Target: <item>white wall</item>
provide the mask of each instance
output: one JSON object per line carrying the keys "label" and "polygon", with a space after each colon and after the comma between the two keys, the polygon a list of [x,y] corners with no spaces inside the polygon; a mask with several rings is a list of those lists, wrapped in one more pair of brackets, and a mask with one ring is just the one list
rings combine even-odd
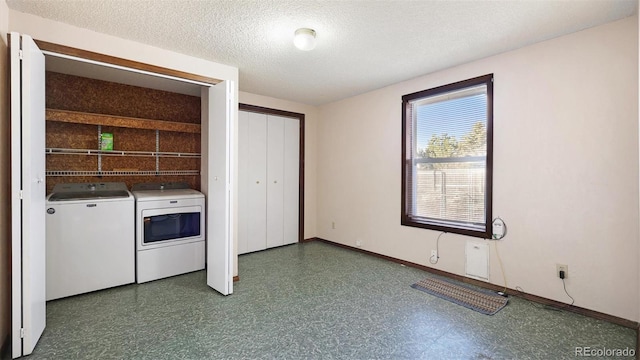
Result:
{"label": "white wall", "polygon": [[0,166],[0,287],[0,346],[2,346],[10,331],[10,224],[11,220],[10,203],[10,144],[8,140],[10,136],[9,100],[8,87],[8,65],[7,34],[9,27],[9,10],[5,1],[0,1],[0,32],[1,36],[0,47]]}
{"label": "white wall", "polygon": [[[225,65],[139,43],[50,20],[29,14],[9,10],[9,30],[29,35],[35,39],[77,48],[139,62],[223,80],[231,80],[235,82],[234,97],[237,100],[238,84],[238,69],[234,67]],[[234,276],[237,275],[237,254],[234,260]],[[237,243],[237,231],[234,229],[234,243]],[[237,120],[237,108],[233,117]],[[232,137],[237,140],[237,131]],[[233,200],[237,205],[237,195]],[[237,230],[237,221],[233,226]],[[237,170],[237,163],[233,166]],[[237,214],[233,217],[237,219]]]}
{"label": "white wall", "polygon": [[[575,305],[635,321],[639,320],[639,240],[638,80],[638,37],[637,16],[629,18],[414,79],[341,101],[321,106],[317,131],[318,163],[317,228],[319,237],[353,246],[359,238],[366,250],[418,263],[464,276],[464,244],[469,237],[447,234],[440,239],[440,263],[431,266],[428,261],[430,249],[434,249],[438,232],[400,226],[401,162],[401,95],[490,73],[495,73],[494,104],[494,215],[502,217],[508,226],[508,236],[498,244],[509,288],[521,287],[526,292],[563,302],[569,301],[556,274],[556,263],[568,264],[567,289],[576,300]],[[492,243],[490,282],[502,285],[503,279]]]}
{"label": "white wall", "polygon": [[317,187],[316,180],[317,179],[316,166],[317,158],[316,135],[318,119],[318,107],[274,98],[243,92],[239,92],[239,103],[305,114],[305,157],[304,196],[305,200],[304,207],[304,231],[303,238],[307,239],[315,237],[317,233],[316,228],[316,191]]}

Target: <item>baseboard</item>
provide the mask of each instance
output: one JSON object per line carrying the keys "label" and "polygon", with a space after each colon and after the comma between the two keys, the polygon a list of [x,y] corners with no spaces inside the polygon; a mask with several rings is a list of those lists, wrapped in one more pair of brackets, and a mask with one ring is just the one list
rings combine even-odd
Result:
{"label": "baseboard", "polygon": [[6,360],[11,359],[11,338],[9,334],[7,334],[0,348],[0,360]]}
{"label": "baseboard", "polygon": [[236,282],[240,280],[239,275],[238,277],[237,275],[233,277],[233,282]]}
{"label": "baseboard", "polygon": [[300,243],[304,243],[314,241],[316,241],[323,240],[317,237],[311,237],[313,238],[304,239],[300,241]]}
{"label": "baseboard", "polygon": [[[314,238],[312,239],[343,248],[367,254],[390,261],[404,265],[420,269],[437,275],[447,277],[461,282],[470,284],[495,291],[503,291],[504,287],[459,275],[436,269],[420,264],[380,254],[366,250],[320,238]],[[577,306],[568,306],[567,304],[550,299],[508,288],[505,292],[510,295],[516,295],[531,301],[542,304],[559,308],[586,316],[606,321],[626,327],[638,330],[639,326],[637,322]],[[640,333],[639,335],[639,343],[640,341]]]}

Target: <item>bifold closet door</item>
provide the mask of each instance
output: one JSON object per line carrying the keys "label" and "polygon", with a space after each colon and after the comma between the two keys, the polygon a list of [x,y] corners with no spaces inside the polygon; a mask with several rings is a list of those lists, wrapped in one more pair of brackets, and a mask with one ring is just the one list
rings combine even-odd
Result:
{"label": "bifold closet door", "polygon": [[284,244],[291,244],[299,241],[299,174],[300,164],[299,160],[300,146],[300,122],[298,119],[284,118],[284,168],[283,179],[284,183],[283,204],[284,232],[283,230],[284,240]]}
{"label": "bifold closet door", "polygon": [[284,245],[284,169],[285,137],[285,118],[268,115],[267,118],[267,205],[266,209],[267,221],[267,248]]}
{"label": "bifold closet door", "polygon": [[12,314],[11,318],[12,330],[12,358],[24,356],[32,353],[45,328],[46,322],[46,286],[45,195],[45,57],[31,37],[13,32],[9,36],[10,67],[11,175],[12,227],[11,242]]}
{"label": "bifold closet door", "polygon": [[267,245],[267,162],[267,116],[263,114],[239,111],[239,186],[241,190],[238,194],[239,204],[238,253],[241,254],[266,249]]}
{"label": "bifold closet door", "polygon": [[239,115],[239,196],[238,254],[241,254],[298,242],[299,204],[299,179],[300,123],[298,119],[241,111]]}

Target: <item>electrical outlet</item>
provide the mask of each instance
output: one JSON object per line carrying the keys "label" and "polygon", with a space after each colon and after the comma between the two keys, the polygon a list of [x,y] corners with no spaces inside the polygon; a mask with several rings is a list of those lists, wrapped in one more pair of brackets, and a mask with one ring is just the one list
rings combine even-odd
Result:
{"label": "electrical outlet", "polygon": [[560,271],[564,271],[564,277],[565,279],[568,278],[568,265],[560,264],[556,264],[557,269],[556,272],[557,276],[560,277]]}
{"label": "electrical outlet", "polygon": [[431,261],[436,261],[438,259],[438,255],[437,250],[433,249],[435,250],[431,250],[430,262]]}
{"label": "electrical outlet", "polygon": [[356,242],[356,247],[361,248],[362,246],[362,241],[361,239],[357,239]]}
{"label": "electrical outlet", "polygon": [[332,229],[335,229],[336,228],[335,223],[333,220],[331,224]]}

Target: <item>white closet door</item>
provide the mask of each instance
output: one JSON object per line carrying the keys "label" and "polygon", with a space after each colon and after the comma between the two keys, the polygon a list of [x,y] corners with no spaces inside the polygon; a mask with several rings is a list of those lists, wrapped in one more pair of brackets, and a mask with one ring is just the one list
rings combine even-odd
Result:
{"label": "white closet door", "polygon": [[251,223],[249,219],[248,211],[251,198],[248,194],[249,187],[251,183],[248,174],[250,167],[248,152],[249,148],[248,143],[249,140],[248,113],[240,110],[238,113],[238,184],[239,188],[238,195],[238,245],[237,254],[243,254],[248,252],[248,234],[250,230]]}
{"label": "white closet door", "polygon": [[288,118],[284,122],[284,162],[283,171],[284,187],[283,200],[284,206],[283,210],[284,228],[284,243],[289,244],[298,242],[299,208],[299,176],[300,122],[298,119]]}
{"label": "white closet door", "polygon": [[32,353],[45,327],[46,321],[46,311],[45,298],[46,294],[45,239],[45,58],[30,36],[10,33],[11,105],[11,158],[12,177],[11,181],[12,203],[12,357],[19,357]]}
{"label": "white closet door", "polygon": [[284,245],[284,143],[284,130],[285,118],[267,115],[267,206],[266,210],[267,218],[267,230],[266,234],[267,242],[267,248]]}
{"label": "white closet door", "polygon": [[243,230],[239,235],[239,254],[266,249],[267,193],[266,195],[267,157],[266,151],[267,145],[267,130],[266,115],[249,112],[240,112],[240,156],[239,160],[241,173],[239,174],[242,191],[238,194],[240,198],[239,227]]}
{"label": "white closet door", "polygon": [[233,81],[224,81],[214,86],[202,89],[202,152],[202,189],[207,198],[206,219],[207,267],[207,285],[224,295],[232,294],[233,290],[233,207],[232,200],[233,168],[232,135],[234,130],[232,98]]}

